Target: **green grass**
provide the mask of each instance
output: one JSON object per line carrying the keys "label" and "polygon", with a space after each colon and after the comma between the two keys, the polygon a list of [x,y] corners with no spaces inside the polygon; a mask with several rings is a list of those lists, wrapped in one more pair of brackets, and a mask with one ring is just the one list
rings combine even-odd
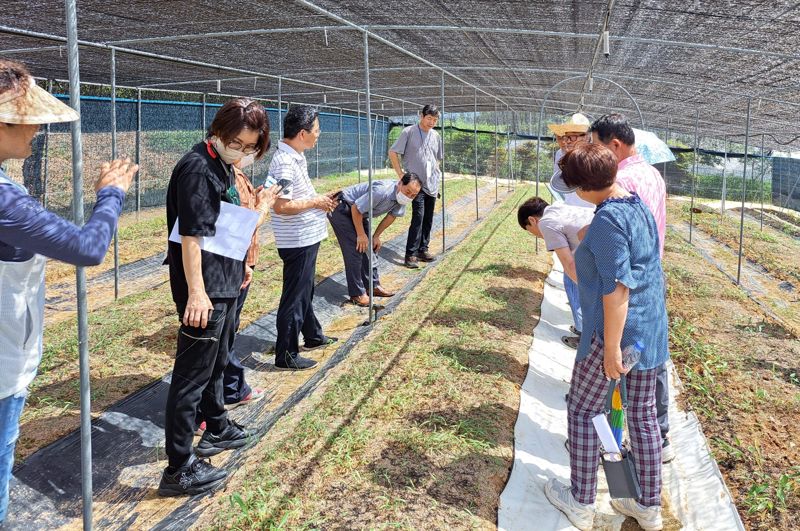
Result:
{"label": "green grass", "polygon": [[[253,457],[259,463],[233,491],[230,500],[214,518],[215,527],[277,529],[301,525],[311,528],[346,526],[354,510],[362,511],[371,528],[421,528],[427,524],[409,516],[424,508],[437,522],[458,521],[460,527],[481,526],[493,519],[476,483],[464,484],[458,495],[470,500],[455,507],[437,498],[450,473],[475,459],[474,480],[507,474],[513,441],[513,418],[524,368],[514,357],[511,338],[521,336],[529,343],[537,301],[531,292],[533,280],[542,278],[546,258],[542,252],[537,259],[532,256],[533,241],[522,237],[513,215],[515,204],[532,192],[524,187],[490,216],[476,231],[422,282],[396,312],[382,321],[340,367],[319,396],[312,396],[304,414],[295,419],[283,418],[273,430],[272,440],[263,442],[265,453]],[[334,506],[328,486],[333,483],[342,498],[355,500],[348,507]],[[518,253],[502,252],[516,246]]]}

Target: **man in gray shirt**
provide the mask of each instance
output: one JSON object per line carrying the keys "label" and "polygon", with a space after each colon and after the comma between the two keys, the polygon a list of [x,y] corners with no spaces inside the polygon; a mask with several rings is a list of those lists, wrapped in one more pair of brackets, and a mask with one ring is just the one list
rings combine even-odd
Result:
{"label": "man in gray shirt", "polygon": [[[418,194],[412,204],[412,217],[407,240],[405,260],[406,267],[419,268],[418,261],[430,262],[435,259],[429,252],[429,244],[435,204],[439,191],[439,186],[442,173],[438,163],[443,159],[443,145],[439,134],[434,130],[439,118],[439,108],[435,105],[425,105],[422,110],[419,123],[405,128],[389,150],[389,157],[393,167],[400,179],[405,174],[404,170],[418,175],[422,182],[422,193]],[[402,166],[400,159],[402,155]]]}
{"label": "man in gray shirt", "polygon": [[[368,251],[369,182],[364,182],[344,189],[339,196],[341,202],[328,216],[340,246],[344,261],[348,291],[351,302],[359,306],[369,306],[369,298],[365,285],[368,285],[370,272]],[[372,181],[373,218],[386,214],[373,233],[373,262],[372,274],[374,295],[380,297],[391,297],[394,293],[389,292],[380,285],[377,264],[377,257],[374,253],[378,251],[382,245],[380,235],[399,217],[404,215],[406,205],[412,202],[421,190],[422,184],[419,177],[413,173],[405,173],[398,182],[390,179]]]}

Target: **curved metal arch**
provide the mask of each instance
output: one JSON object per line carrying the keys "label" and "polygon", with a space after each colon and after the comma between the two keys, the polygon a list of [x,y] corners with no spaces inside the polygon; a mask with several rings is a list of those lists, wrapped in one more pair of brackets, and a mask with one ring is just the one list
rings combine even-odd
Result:
{"label": "curved metal arch", "polygon": [[[566,78],[558,82],[549,89],[543,99],[540,108],[540,113],[537,131],[537,137],[536,178],[538,183],[540,179],[540,151],[541,141],[540,137],[541,131],[541,125],[544,120],[544,110],[549,97],[553,92],[557,88],[565,83],[570,81],[584,78],[585,74]],[[642,112],[636,100],[629,91],[619,84],[605,77],[593,75],[593,78],[608,82],[620,89],[626,94],[633,103],[637,111],[642,128],[644,128],[645,124]]]}

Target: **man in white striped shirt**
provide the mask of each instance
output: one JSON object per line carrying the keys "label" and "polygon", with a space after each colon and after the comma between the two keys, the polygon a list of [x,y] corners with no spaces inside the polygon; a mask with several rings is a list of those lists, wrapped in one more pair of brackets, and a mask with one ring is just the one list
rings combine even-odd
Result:
{"label": "man in white striped shirt", "polygon": [[334,210],[337,203],[330,195],[317,195],[308,175],[305,150],[314,148],[321,133],[318,112],[313,106],[293,106],[288,111],[284,120],[284,139],[279,143],[270,165],[269,172],[276,180],[287,179],[292,182],[275,201],[271,223],[279,255],[283,262],[283,288],[277,315],[276,368],[288,370],[302,370],[314,368],[317,362],[299,355],[299,333],[304,337],[304,350],[312,350],[332,344],[336,339],[324,335],[322,328],[314,313],[313,304],[316,259],[321,241],[328,236],[326,214]]}

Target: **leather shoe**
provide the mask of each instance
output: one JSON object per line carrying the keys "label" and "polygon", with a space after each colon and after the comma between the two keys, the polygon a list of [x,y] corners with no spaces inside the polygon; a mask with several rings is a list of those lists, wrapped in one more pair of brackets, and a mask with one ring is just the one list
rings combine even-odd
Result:
{"label": "leather shoe", "polygon": [[391,297],[395,295],[395,293],[393,292],[388,291],[384,289],[379,285],[377,286],[373,286],[373,295],[377,297]]}
{"label": "leather shoe", "polygon": [[415,256],[407,256],[406,255],[405,260],[404,264],[406,268],[415,269],[419,268],[418,258]]}
{"label": "leather shoe", "polygon": [[369,298],[367,294],[363,294],[357,297],[350,297],[350,302],[355,305],[361,307],[369,307]]}
{"label": "leather shoe", "polygon": [[421,251],[416,254],[418,255],[417,256],[418,260],[425,262],[433,262],[436,258],[427,251]]}

